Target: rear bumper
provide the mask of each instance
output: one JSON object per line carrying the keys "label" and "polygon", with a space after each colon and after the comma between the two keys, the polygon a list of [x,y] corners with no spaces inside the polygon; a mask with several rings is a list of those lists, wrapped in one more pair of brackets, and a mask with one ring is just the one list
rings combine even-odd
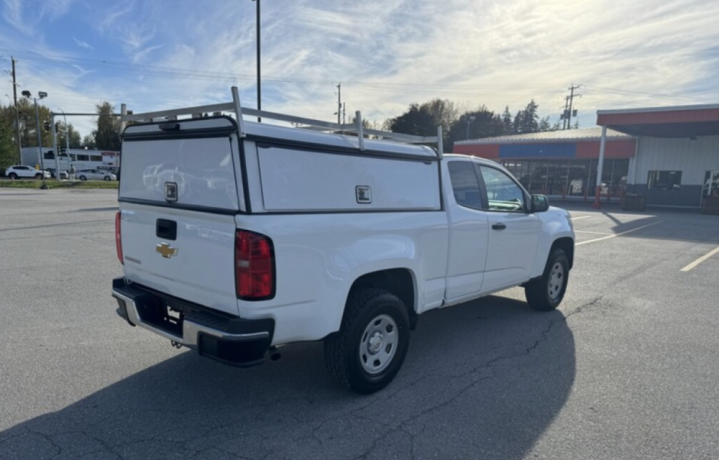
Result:
{"label": "rear bumper", "polygon": [[[128,284],[124,278],[115,278],[113,282],[112,296],[118,301],[118,314],[133,326],[138,326],[153,332],[172,341],[196,350],[201,355],[233,366],[246,367],[261,364],[271,344],[274,331],[274,319],[249,320],[231,316],[186,301],[162,294],[136,284]],[[175,316],[168,313],[168,307],[179,314]]]}

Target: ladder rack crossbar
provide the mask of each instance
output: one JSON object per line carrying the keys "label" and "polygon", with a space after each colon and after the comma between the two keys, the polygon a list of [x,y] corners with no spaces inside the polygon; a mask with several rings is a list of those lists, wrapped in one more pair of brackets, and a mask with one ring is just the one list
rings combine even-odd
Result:
{"label": "ladder rack crossbar", "polygon": [[[142,113],[122,114],[120,119],[124,122],[133,121],[144,121],[164,118],[169,119],[180,116],[222,112],[230,112],[236,114],[237,118],[241,120],[243,116],[258,117],[291,123],[301,128],[327,130],[337,133],[345,132],[376,136],[388,140],[394,140],[406,143],[421,144],[438,143],[438,136],[419,136],[364,128],[356,123],[350,124],[343,124],[272,112],[241,107],[239,103],[239,97],[236,93],[236,88],[232,87],[234,102],[222,103]],[[361,120],[361,116],[358,112],[358,120]]]}

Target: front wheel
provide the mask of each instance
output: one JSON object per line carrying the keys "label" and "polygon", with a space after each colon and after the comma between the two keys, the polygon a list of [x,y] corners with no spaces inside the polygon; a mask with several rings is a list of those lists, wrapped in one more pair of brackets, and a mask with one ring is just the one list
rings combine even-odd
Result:
{"label": "front wheel", "polygon": [[108,176],[105,176],[104,179],[105,181],[109,181],[112,179]]}
{"label": "front wheel", "polygon": [[41,174],[37,174],[33,177],[36,177],[34,178],[38,180],[42,179],[42,175]]}
{"label": "front wheel", "polygon": [[542,277],[525,285],[525,294],[528,304],[534,309],[544,311],[550,311],[556,309],[561,302],[566,291],[569,275],[569,263],[565,252],[561,249],[554,249],[549,256]]}
{"label": "front wheel", "polygon": [[82,181],[86,181],[87,180],[86,176],[83,175],[78,178]]}
{"label": "front wheel", "polygon": [[325,339],[325,358],[327,367],[330,373],[338,382],[356,392],[364,394],[370,394],[382,389],[392,381],[399,371],[405,358],[409,344],[409,317],[406,307],[396,295],[380,289],[366,288],[352,293],[347,303],[340,331]]}

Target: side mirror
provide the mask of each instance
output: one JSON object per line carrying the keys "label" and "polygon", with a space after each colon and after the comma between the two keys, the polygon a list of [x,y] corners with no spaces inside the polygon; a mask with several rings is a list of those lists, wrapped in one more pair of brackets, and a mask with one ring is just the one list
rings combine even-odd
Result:
{"label": "side mirror", "polygon": [[549,208],[549,201],[547,196],[539,194],[535,194],[531,196],[531,212],[533,213],[542,212],[546,212]]}

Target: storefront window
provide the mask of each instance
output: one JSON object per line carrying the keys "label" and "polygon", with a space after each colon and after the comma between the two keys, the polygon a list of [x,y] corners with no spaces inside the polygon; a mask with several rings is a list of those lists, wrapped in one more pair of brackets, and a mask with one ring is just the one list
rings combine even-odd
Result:
{"label": "storefront window", "polygon": [[611,194],[616,197],[622,195],[622,191],[626,189],[629,166],[629,159],[617,159],[613,160],[613,164],[611,180]]}
{"label": "storefront window", "polygon": [[567,160],[561,160],[559,161],[549,161],[547,169],[547,187],[545,195],[562,195],[567,182],[567,178],[568,164]]}
{"label": "storefront window", "polygon": [[533,194],[545,194],[547,178],[547,161],[543,160],[533,160],[530,164],[529,172],[530,178],[529,191]]}
{"label": "storefront window", "polygon": [[567,196],[583,196],[587,193],[589,184],[588,183],[588,176],[589,160],[574,160],[569,163]]}
{"label": "storefront window", "polygon": [[681,181],[682,171],[648,171],[647,189],[657,191],[675,191],[680,189],[681,185]]}
{"label": "storefront window", "polygon": [[703,189],[703,196],[705,197],[712,196],[719,197],[719,171],[707,171],[705,174]]}

